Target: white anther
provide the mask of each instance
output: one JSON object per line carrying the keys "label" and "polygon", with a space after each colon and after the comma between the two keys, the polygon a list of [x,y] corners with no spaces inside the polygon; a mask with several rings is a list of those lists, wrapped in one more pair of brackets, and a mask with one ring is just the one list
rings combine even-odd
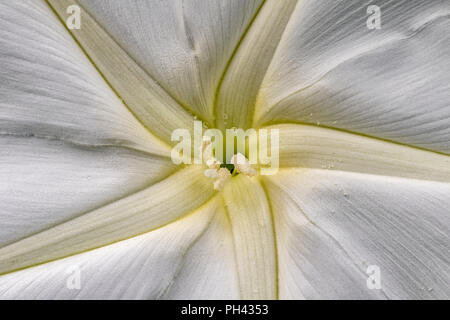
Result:
{"label": "white anther", "polygon": [[247,175],[251,177],[257,175],[257,171],[252,167],[248,160],[243,154],[239,153],[236,154],[231,157],[231,163],[234,164],[236,171],[243,174]]}

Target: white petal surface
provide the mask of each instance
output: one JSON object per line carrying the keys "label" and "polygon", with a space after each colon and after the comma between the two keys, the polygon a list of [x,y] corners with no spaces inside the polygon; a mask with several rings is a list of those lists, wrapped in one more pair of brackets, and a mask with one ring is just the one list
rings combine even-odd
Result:
{"label": "white petal surface", "polygon": [[71,255],[126,239],[162,226],[179,218],[197,208],[211,198],[214,192],[210,180],[204,177],[200,168],[193,166],[179,171],[167,178],[147,188],[97,209],[19,241],[0,248],[0,274],[5,273]]}
{"label": "white petal surface", "polygon": [[230,56],[260,5],[262,0],[248,1],[233,0],[229,1],[215,0],[171,1],[135,1],[131,0],[115,1],[87,1],[83,0],[79,2],[131,56],[141,66],[179,102],[209,122],[213,121],[213,103],[216,87]]}
{"label": "white petal surface", "polygon": [[[194,117],[176,101],[143,69],[129,55],[123,48],[119,46],[91,16],[80,8],[80,18],[83,22],[82,28],[69,31],[71,33],[103,78],[123,102],[126,107],[133,113],[146,128],[166,143],[170,143],[172,131],[178,128],[192,129]],[[48,2],[52,9],[56,12],[63,23],[67,15],[66,11],[69,6],[77,4],[72,0],[49,0]]]}
{"label": "white petal surface", "polygon": [[[171,298],[181,294],[186,297],[208,299],[237,298],[238,291],[232,251],[231,238],[224,212],[218,209],[214,200],[181,220],[157,230],[101,248],[43,265],[23,270],[0,277],[0,298],[43,299],[145,299]],[[79,271],[80,279],[80,289],[70,289],[71,279]]]}
{"label": "white petal surface", "polygon": [[[450,72],[450,33],[450,1],[397,0],[371,1],[352,0],[347,1],[306,0],[299,3],[289,23],[263,82],[258,101],[256,123],[288,121],[305,122],[341,128],[450,154]],[[365,12],[370,3],[381,7],[382,26],[380,30],[370,30],[365,26],[369,15]]]}
{"label": "white petal surface", "polygon": [[0,1],[0,134],[30,135],[67,141],[84,145],[123,145],[163,155],[170,155],[170,150],[149,134],[127,109],[105,82],[52,11],[44,1]]}
{"label": "white petal surface", "polygon": [[174,282],[164,295],[163,299],[236,299],[240,298],[238,278],[234,250],[232,232],[230,223],[222,206],[219,206],[215,216],[209,227],[191,248],[185,256],[185,262],[176,277]]}
{"label": "white petal surface", "polygon": [[77,146],[55,140],[40,139],[33,137],[0,136],[0,247],[17,240],[60,223],[146,187],[169,175],[175,168],[169,159],[153,158],[143,153],[119,147],[90,148]]}
{"label": "white petal surface", "polygon": [[148,133],[126,108],[104,81],[44,1],[0,1],[0,246],[24,237],[86,212],[145,187],[164,177],[175,169],[169,159],[170,149]]}
{"label": "white petal surface", "polygon": [[[264,181],[274,210],[280,271],[279,276],[280,298],[348,298],[431,299],[435,298],[448,299],[450,295],[448,284],[450,277],[449,245],[450,223],[449,215],[450,197],[450,184],[407,179],[372,176],[359,174],[302,169],[287,169],[275,176],[265,177]],[[366,272],[369,265],[377,265],[380,269],[381,289],[368,289],[366,283],[369,276]]]}

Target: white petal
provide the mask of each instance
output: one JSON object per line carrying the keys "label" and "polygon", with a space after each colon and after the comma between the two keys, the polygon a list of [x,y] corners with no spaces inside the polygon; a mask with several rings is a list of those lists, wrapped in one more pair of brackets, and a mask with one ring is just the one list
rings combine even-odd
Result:
{"label": "white petal", "polygon": [[[217,209],[216,201],[212,201],[189,216],[160,229],[98,249],[13,273],[0,277],[0,298],[5,299],[142,299],[173,298],[181,294],[183,299],[190,298],[217,299],[237,297],[238,292],[229,227],[223,212]],[[73,277],[79,272],[80,277],[79,290],[71,286]]]}
{"label": "white petal", "polygon": [[209,227],[204,233],[190,249],[189,253],[185,257],[185,261],[172,286],[164,295],[165,299],[239,299],[239,288],[231,228],[225,212],[222,207],[219,207],[214,218]]}
{"label": "white petal", "polygon": [[68,220],[151,185],[170,174],[176,167],[167,159],[151,157],[143,153],[121,147],[101,147],[92,148],[76,146],[58,141],[31,137],[0,136],[0,247]]}
{"label": "white petal", "polygon": [[[89,14],[81,10],[82,27],[78,30],[71,31],[73,36],[101,75],[123,102],[126,107],[134,114],[148,130],[167,143],[171,143],[171,133],[178,128],[192,129],[194,117],[187,111],[162,88],[159,83],[155,80],[118,44],[114,40]],[[50,0],[48,2],[64,23],[67,15],[66,11],[69,6],[74,4],[74,0]]]}
{"label": "white petal", "polygon": [[251,178],[241,175],[231,179],[224,188],[223,193],[223,197],[230,221],[234,242],[234,248],[239,279],[240,299],[275,299],[277,296],[277,270],[276,255],[273,228],[271,214],[266,195],[263,188],[256,178]]}
{"label": "white petal", "polygon": [[210,180],[204,176],[200,167],[191,167],[179,171],[167,178],[141,191],[97,209],[19,241],[0,248],[0,274],[42,263],[129,238],[162,226],[175,220],[195,209],[210,199],[213,194],[213,189]]}
{"label": "white petal", "polygon": [[0,1],[0,104],[0,246],[50,227],[148,186],[166,176],[175,169],[169,158],[170,149],[155,138],[138,122],[104,81],[52,11],[44,1]]}
{"label": "white petal", "polygon": [[450,182],[450,157],[432,152],[358,135],[327,128],[306,125],[285,124],[266,127],[270,130],[279,129],[279,161],[281,167],[297,167],[318,168],[328,170],[339,170],[373,174]]}
{"label": "white petal", "polygon": [[126,49],[130,56],[164,87],[175,99],[211,124],[213,120],[213,102],[217,85],[230,56],[260,5],[261,0],[251,1],[196,0],[192,1],[156,1],[137,2],[132,0],[116,1],[87,1],[83,0],[79,2],[118,43],[121,47]]}
{"label": "white petal", "polygon": [[253,113],[257,94],[266,71],[297,2],[296,0],[266,0],[248,30],[243,36],[224,73],[224,77],[221,81],[217,95],[216,107],[217,127],[221,129],[234,127],[241,128],[246,128],[251,127],[253,120]]}
{"label": "white petal", "polygon": [[166,156],[170,156],[170,150],[155,138],[139,123],[105,82],[52,11],[44,1],[1,1],[0,6],[0,99],[0,135],[36,136],[90,146],[105,145],[122,145]]}
{"label": "white petal", "polygon": [[264,80],[258,102],[257,123],[289,121],[324,125],[362,133],[445,153],[450,153],[450,129],[448,125],[450,117],[450,33],[450,3],[446,1],[394,0],[380,2],[382,24],[380,30],[369,30],[366,26],[368,2],[357,0],[334,1],[310,0],[299,3],[286,30]]}
{"label": "white petal", "polygon": [[[448,284],[450,273],[448,249],[450,225],[448,210],[450,203],[450,185],[442,183],[364,175],[360,174],[302,169],[283,170],[276,176],[265,177],[265,183],[274,212],[278,249],[280,298],[364,299],[377,298],[402,299],[448,299],[450,295]],[[367,268],[372,265],[379,267],[381,289],[369,289]]]}

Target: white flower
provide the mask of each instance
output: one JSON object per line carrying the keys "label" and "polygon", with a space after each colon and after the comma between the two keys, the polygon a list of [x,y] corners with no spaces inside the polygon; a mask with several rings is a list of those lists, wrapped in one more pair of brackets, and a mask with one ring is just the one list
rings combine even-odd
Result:
{"label": "white flower", "polygon": [[[367,29],[366,1],[292,0],[210,0],[206,1],[64,0],[0,0],[0,298],[129,298],[133,299],[180,298],[260,298],[264,299],[361,298],[367,299],[450,298],[449,283],[450,131],[450,1],[401,0],[381,1],[382,29]],[[171,133],[176,128],[192,129],[193,119],[200,119],[211,128],[278,128],[280,133],[280,170],[273,176],[252,176],[254,171],[232,176],[224,167],[227,182],[215,189],[203,165],[176,166],[170,161]],[[81,29],[65,29],[68,5],[81,5]],[[368,266],[380,267],[381,289],[367,286]],[[71,282],[72,270],[79,271],[77,281]]]}

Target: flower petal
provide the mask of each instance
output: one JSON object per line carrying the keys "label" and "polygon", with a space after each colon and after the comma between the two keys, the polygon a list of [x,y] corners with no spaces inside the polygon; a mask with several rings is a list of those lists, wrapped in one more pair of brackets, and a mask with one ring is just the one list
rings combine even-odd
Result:
{"label": "flower petal", "polygon": [[0,7],[0,114],[0,247],[72,218],[148,186],[169,174],[175,169],[169,158],[170,148],[151,135],[132,115],[107,85],[46,4],[42,1],[1,1]]}
{"label": "flower petal", "polygon": [[271,60],[291,15],[296,5],[297,0],[266,0],[248,30],[243,36],[224,73],[223,79],[218,88],[216,106],[216,115],[217,127],[221,129],[234,127],[241,128],[248,128],[252,126],[254,108],[256,97],[267,68]]}
{"label": "flower petal", "polygon": [[264,190],[256,178],[250,178],[241,175],[231,179],[224,188],[223,193],[224,202],[228,212],[234,240],[234,248],[239,279],[240,295],[240,299],[273,299],[277,297],[276,270],[276,257],[273,228],[270,210]]}
{"label": "flower petal", "polygon": [[165,293],[163,299],[239,299],[239,291],[238,276],[236,266],[231,228],[225,212],[223,208],[219,207],[214,218],[209,227],[195,245],[191,246],[189,253],[185,257],[185,261],[173,284]]}
{"label": "flower petal", "polygon": [[204,120],[212,124],[213,120],[213,103],[216,87],[229,58],[262,1],[241,1],[237,0],[229,1],[215,0],[205,1],[201,0],[189,1],[155,1],[137,2],[132,0],[116,1],[89,1],[81,0],[80,3],[121,47],[125,48],[133,59],[181,104]]}
{"label": "flower petal", "polygon": [[[366,299],[377,298],[400,299],[448,299],[450,295],[448,284],[450,273],[448,250],[450,223],[448,211],[450,204],[450,184],[349,173],[302,169],[287,169],[274,176],[266,176],[264,180],[275,216],[279,265],[279,282],[280,298],[335,299]],[[380,290],[366,285],[373,271],[368,270],[369,266],[379,267]]]}
{"label": "flower petal", "polygon": [[4,247],[0,248],[0,274],[42,263],[102,246],[146,232],[171,222],[188,213],[204,203],[213,196],[213,189],[210,180],[202,175],[202,168],[194,166],[179,171],[168,178],[148,188],[64,223]]}
{"label": "flower petal", "polygon": [[[121,46],[114,41],[109,35],[86,11],[81,10],[82,27],[78,30],[73,30],[72,34],[104,79],[129,109],[141,122],[147,129],[165,142],[170,144],[172,131],[178,128],[193,129],[193,116],[179,105],[150,75],[135,62]],[[70,0],[47,1],[57,13],[63,22],[66,16],[67,7],[77,2]]]}
{"label": "flower petal", "polygon": [[60,140],[85,146],[121,145],[165,156],[170,156],[170,149],[150,134],[133,116],[104,81],[44,1],[1,1],[0,6],[0,90],[0,135],[37,136],[54,140]]}
{"label": "flower petal", "polygon": [[[217,201],[210,202],[179,221],[154,231],[126,240],[84,253],[9,274],[0,277],[0,298],[5,299],[144,299],[173,298],[180,294],[185,298],[211,299],[236,298],[238,293],[237,280],[234,264],[232,242],[225,214],[217,206]],[[79,290],[70,280],[79,275]]]}
{"label": "flower petal", "polygon": [[450,129],[448,125],[450,117],[450,72],[450,35],[447,31],[450,27],[450,2],[444,1],[396,0],[379,2],[382,23],[380,30],[369,30],[365,24],[370,15],[366,11],[371,2],[358,0],[342,1],[311,0],[301,2],[294,13],[264,80],[258,100],[256,123],[292,122],[311,123],[344,129],[445,153],[450,153]]}
{"label": "flower petal", "polygon": [[120,147],[81,147],[55,140],[49,140],[44,138],[5,136],[0,136],[0,247],[73,218],[149,186],[173,172],[175,168],[170,159],[153,157],[141,152]]}
{"label": "flower petal", "polygon": [[421,179],[450,182],[450,157],[432,152],[358,135],[331,129],[307,125],[284,124],[266,127],[268,130],[279,129],[279,155],[280,167],[297,167],[318,168],[328,170],[337,170]]}

